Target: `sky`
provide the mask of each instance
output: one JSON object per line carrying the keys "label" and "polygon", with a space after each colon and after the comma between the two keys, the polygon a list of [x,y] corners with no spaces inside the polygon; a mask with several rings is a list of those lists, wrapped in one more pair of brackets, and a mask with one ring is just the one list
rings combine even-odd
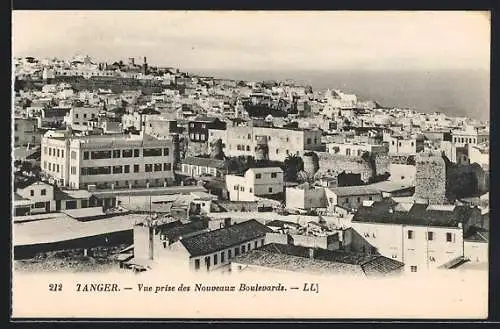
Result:
{"label": "sky", "polygon": [[140,63],[145,55],[150,64],[177,67],[181,69],[237,69],[282,70],[297,69],[310,70],[351,69],[383,70],[414,69],[420,70],[453,69],[489,69],[490,59],[490,12],[351,12],[345,11],[329,12],[325,11],[317,12],[172,11],[13,11],[12,24],[13,56],[30,56],[70,58],[76,54],[89,55],[97,61],[112,61],[134,57]]}

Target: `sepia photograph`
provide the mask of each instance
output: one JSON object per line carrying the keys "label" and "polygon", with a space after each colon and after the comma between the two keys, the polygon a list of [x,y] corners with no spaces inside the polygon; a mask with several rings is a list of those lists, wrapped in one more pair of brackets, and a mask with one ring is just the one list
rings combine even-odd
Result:
{"label": "sepia photograph", "polygon": [[12,251],[12,318],[121,318],[150,319],[267,318],[326,319],[354,318],[449,319],[484,319],[488,318],[490,137],[490,11],[87,11],[13,10],[12,15],[11,203]]}

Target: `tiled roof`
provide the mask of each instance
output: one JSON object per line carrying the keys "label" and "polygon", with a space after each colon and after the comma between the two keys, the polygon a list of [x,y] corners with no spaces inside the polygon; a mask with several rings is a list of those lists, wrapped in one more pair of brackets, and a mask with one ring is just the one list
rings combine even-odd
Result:
{"label": "tiled roof", "polygon": [[328,273],[351,274],[355,273],[370,276],[375,276],[388,274],[403,267],[403,263],[383,256],[353,253],[338,250],[314,249],[314,258],[310,258],[309,253],[310,248],[299,246],[273,243],[251,251],[236,258],[233,262],[263,266],[284,270],[304,272],[319,272]]}
{"label": "tiled roof", "polygon": [[255,220],[249,220],[232,226],[212,231],[187,238],[181,240],[181,242],[191,255],[193,257],[208,254],[234,246],[238,245],[245,242],[265,236],[265,234],[272,231],[271,229]]}
{"label": "tiled roof", "polygon": [[162,234],[166,235],[166,236],[170,242],[175,242],[181,237],[193,234],[204,230],[208,228],[208,222],[201,220],[197,220],[186,224],[182,224],[178,221],[165,226],[160,229]]}
{"label": "tiled roof", "polygon": [[472,226],[466,233],[464,236],[464,240],[466,241],[477,242],[489,242],[489,230],[485,228],[475,227],[477,226]]}
{"label": "tiled roof", "polygon": [[14,193],[14,201],[23,200],[30,200],[28,199],[23,197],[17,193]]}
{"label": "tiled roof", "polygon": [[280,220],[273,220],[265,224],[270,227],[279,227],[284,228],[286,225],[291,226],[296,228],[301,226],[298,224],[293,222]]}
{"label": "tiled roof", "polygon": [[428,205],[415,203],[412,205],[411,209],[401,212],[396,202],[390,200],[384,200],[376,202],[371,206],[363,206],[358,209],[352,220],[354,222],[370,222],[396,224],[417,225],[428,226],[457,227],[459,223],[463,224],[467,223],[472,214],[474,209],[467,206],[456,206],[450,211],[448,210],[428,209]]}

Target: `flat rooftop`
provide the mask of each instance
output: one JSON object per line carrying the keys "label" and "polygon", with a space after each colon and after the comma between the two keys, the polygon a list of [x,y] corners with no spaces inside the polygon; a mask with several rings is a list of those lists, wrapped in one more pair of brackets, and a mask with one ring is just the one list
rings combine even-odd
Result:
{"label": "flat rooftop", "polygon": [[55,216],[47,219],[29,222],[17,223],[14,217],[13,232],[13,246],[29,245],[58,242],[99,235],[109,233],[124,231],[133,229],[133,225],[138,221],[142,221],[147,215],[132,214],[122,215],[98,220],[82,222],[72,218],[65,214],[59,213]]}
{"label": "flat rooftop", "polygon": [[141,188],[128,189],[104,190],[99,190],[91,192],[91,194],[99,198],[118,196],[152,196],[165,195],[180,194],[198,192],[205,192],[207,191],[204,187],[200,186],[172,186],[170,187]]}

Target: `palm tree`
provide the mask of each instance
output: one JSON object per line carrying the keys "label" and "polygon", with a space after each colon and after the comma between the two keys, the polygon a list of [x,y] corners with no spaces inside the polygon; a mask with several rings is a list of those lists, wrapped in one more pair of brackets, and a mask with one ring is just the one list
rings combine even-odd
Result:
{"label": "palm tree", "polygon": [[285,180],[290,181],[297,181],[297,175],[299,171],[303,170],[304,166],[303,160],[298,156],[294,154],[291,154],[287,156],[287,157],[284,161],[284,172]]}

